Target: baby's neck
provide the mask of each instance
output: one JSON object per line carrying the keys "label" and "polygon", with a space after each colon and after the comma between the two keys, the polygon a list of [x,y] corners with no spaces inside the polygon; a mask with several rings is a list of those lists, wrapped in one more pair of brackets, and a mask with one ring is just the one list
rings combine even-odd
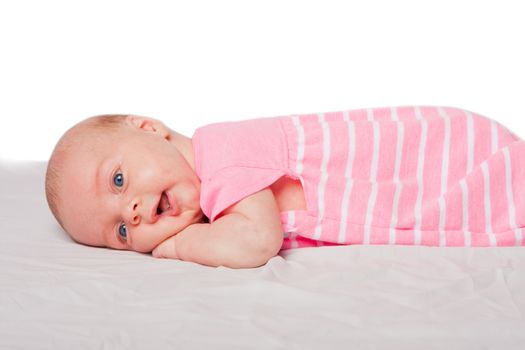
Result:
{"label": "baby's neck", "polygon": [[170,129],[170,140],[169,138],[170,143],[174,145],[190,165],[193,171],[195,171],[195,167],[194,156],[193,146],[191,138],[185,136]]}

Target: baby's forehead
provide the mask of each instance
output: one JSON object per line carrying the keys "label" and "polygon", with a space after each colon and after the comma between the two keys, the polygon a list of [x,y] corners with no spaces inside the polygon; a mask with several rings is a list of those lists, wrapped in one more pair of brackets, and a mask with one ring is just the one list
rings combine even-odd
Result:
{"label": "baby's forehead", "polygon": [[[79,129],[80,130],[74,130],[62,140],[62,144],[57,148],[54,161],[57,162],[62,173],[68,173],[87,170],[87,166],[96,162],[103,157],[104,157],[110,147],[106,147],[114,142],[110,137],[102,143],[102,135],[90,132],[91,131]],[[70,177],[62,177],[62,179],[67,181]]]}
{"label": "baby's forehead", "polygon": [[104,147],[108,144],[115,144],[119,141],[118,135],[124,131],[116,128],[112,129],[100,127],[96,127],[88,124],[86,125],[79,124],[69,131],[67,135],[64,136],[65,145],[69,151],[80,151],[85,150],[92,151],[96,150],[95,146],[99,146]]}

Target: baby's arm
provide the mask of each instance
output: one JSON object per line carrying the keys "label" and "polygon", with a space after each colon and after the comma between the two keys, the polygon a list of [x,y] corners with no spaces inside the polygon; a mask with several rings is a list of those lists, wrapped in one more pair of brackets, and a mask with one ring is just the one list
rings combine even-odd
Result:
{"label": "baby's arm", "polygon": [[217,219],[213,223],[193,224],[161,243],[152,253],[156,257],[174,258],[211,266],[225,266],[233,268],[247,268],[261,266],[278,253],[282,245],[283,237],[278,208],[272,191],[268,188],[247,197],[224,211],[224,215]]}

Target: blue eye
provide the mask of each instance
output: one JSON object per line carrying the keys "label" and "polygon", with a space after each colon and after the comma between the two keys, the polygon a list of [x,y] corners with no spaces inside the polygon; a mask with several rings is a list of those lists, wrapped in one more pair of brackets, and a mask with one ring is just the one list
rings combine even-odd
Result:
{"label": "blue eye", "polygon": [[124,240],[128,239],[127,238],[127,229],[125,224],[123,223],[122,222],[119,226],[118,231],[119,236]]}
{"label": "blue eye", "polygon": [[114,176],[113,180],[114,184],[118,187],[122,187],[124,183],[124,180],[123,175],[119,170]]}

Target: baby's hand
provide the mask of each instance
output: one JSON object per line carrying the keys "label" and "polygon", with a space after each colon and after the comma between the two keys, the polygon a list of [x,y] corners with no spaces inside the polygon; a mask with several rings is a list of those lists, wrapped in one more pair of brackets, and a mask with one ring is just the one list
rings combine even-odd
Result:
{"label": "baby's hand", "polygon": [[152,252],[153,257],[158,258],[179,259],[177,255],[176,250],[175,239],[176,235],[174,235],[160,243]]}

